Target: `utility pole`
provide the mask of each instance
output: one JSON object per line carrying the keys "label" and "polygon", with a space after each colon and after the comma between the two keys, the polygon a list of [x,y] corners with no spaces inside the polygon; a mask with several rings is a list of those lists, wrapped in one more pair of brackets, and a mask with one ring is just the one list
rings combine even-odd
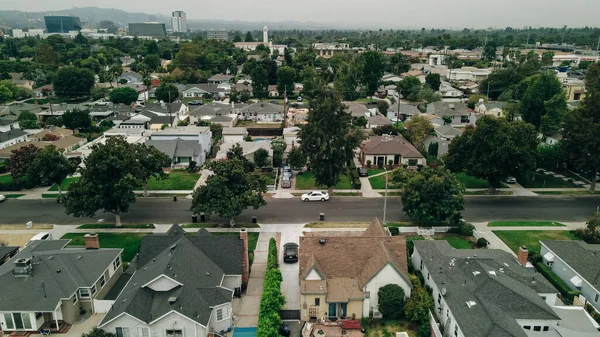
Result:
{"label": "utility pole", "polygon": [[387,204],[388,186],[388,172],[386,168],[385,171],[385,180],[386,178],[385,185],[385,195],[384,200],[383,219],[383,223],[385,226],[386,222],[386,216]]}
{"label": "utility pole", "polygon": [[597,48],[597,52],[600,51],[600,36],[599,36]]}
{"label": "utility pole", "polygon": [[285,85],[284,88],[284,100],[283,104],[284,122],[284,128],[288,127],[287,126],[287,120],[288,116],[287,107],[287,85]]}
{"label": "utility pole", "polygon": [[171,93],[172,92],[168,91],[169,103],[169,112],[170,122],[170,126],[173,127],[172,109]]}
{"label": "utility pole", "polygon": [[487,91],[487,98],[489,101],[489,93],[490,87],[490,83],[488,80]]}

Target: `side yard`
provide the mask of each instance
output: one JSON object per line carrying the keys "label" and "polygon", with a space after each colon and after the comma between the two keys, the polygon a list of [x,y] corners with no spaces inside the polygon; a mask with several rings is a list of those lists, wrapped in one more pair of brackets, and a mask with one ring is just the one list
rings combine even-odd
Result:
{"label": "side yard", "polygon": [[521,245],[526,245],[529,251],[532,252],[539,253],[541,248],[540,240],[575,240],[575,238],[571,231],[562,231],[554,230],[546,231],[510,230],[497,230],[492,232],[501,239],[513,252],[518,253],[518,250]]}
{"label": "side yard", "polygon": [[[125,262],[131,262],[138,252],[141,242],[141,238],[146,235],[151,233],[98,233],[101,248],[123,248],[122,259]],[[63,239],[71,239],[70,246],[85,246],[84,237],[85,233],[67,233],[60,238]]]}

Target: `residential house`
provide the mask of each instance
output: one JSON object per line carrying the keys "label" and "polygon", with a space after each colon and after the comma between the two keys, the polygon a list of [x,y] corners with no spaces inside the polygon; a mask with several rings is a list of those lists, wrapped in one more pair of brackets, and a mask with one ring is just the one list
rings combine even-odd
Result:
{"label": "residential house", "polygon": [[9,261],[13,256],[17,254],[20,248],[19,246],[0,246],[0,266],[5,263]]}
{"label": "residential house", "polygon": [[212,133],[209,127],[185,126],[183,127],[170,127],[156,131],[150,135],[150,140],[154,141],[173,140],[177,139],[194,141],[201,145],[202,152],[200,154],[197,162],[199,166],[206,161],[207,154],[210,153],[212,146]]}
{"label": "residential house", "polygon": [[232,78],[234,77],[233,75],[225,74],[216,74],[208,79],[208,83],[211,84],[220,84],[226,82],[231,82]]}
{"label": "residential house", "polygon": [[245,138],[248,134],[247,128],[243,127],[225,127],[222,131],[222,143],[243,143]]}
{"label": "residential house", "polygon": [[479,69],[475,67],[462,67],[457,69],[448,69],[447,79],[454,81],[467,81],[480,82],[486,79],[491,74],[492,70],[491,68],[487,69]]}
{"label": "residential house", "polygon": [[598,332],[588,316],[581,307],[565,307],[557,299],[558,291],[539,273],[532,268],[524,268],[523,263],[527,261],[527,251],[520,252],[518,262],[510,253],[497,249],[472,250],[468,249],[453,249],[446,240],[414,241],[414,250],[411,258],[412,264],[423,276],[425,283],[431,290],[434,301],[433,313],[437,319],[431,319],[433,336],[442,337],[440,330],[444,331],[444,336],[467,337],[530,337],[534,336],[551,337],[598,336]]}
{"label": "residential house", "polygon": [[368,117],[367,120],[368,120],[367,127],[372,129],[386,125],[391,125],[393,124],[391,120],[384,116],[379,114],[375,114],[375,115]]}
{"label": "residential house", "polygon": [[586,91],[584,82],[579,80],[573,80],[571,81],[563,81],[562,86],[563,84],[564,91],[568,101],[579,101],[584,99]]}
{"label": "residential house", "polygon": [[204,162],[200,155],[204,154],[201,144],[194,140],[183,140],[179,138],[171,140],[146,140],[145,145],[154,147],[171,158],[172,166],[170,167],[187,167],[192,160],[201,166]]}
{"label": "residential house", "polygon": [[562,139],[562,135],[559,133],[555,133],[550,136],[545,137],[544,143],[548,145],[554,145],[559,143]]}
{"label": "residential house", "polygon": [[543,263],[547,265],[550,269],[572,289],[580,292],[590,305],[592,305],[600,314],[600,265],[597,258],[600,254],[600,244],[589,244],[579,240],[565,241],[567,240],[542,240],[540,254],[543,259]]}
{"label": "residential house", "polygon": [[508,102],[498,102],[500,101],[492,102],[485,102],[481,98],[478,103],[475,107],[475,112],[486,115],[490,115],[498,117],[502,117],[504,108]]}
{"label": "residential house", "polygon": [[27,141],[27,133],[20,129],[13,129],[8,131],[0,132],[0,149],[4,149],[12,146],[19,143],[23,143]]}
{"label": "residential house", "polygon": [[36,332],[43,328],[56,332],[65,331],[67,327],[83,317],[96,312],[97,302],[103,300],[122,273],[121,249],[101,249],[97,234],[85,234],[85,248],[66,247],[71,240],[45,240],[33,241],[26,246],[8,262],[0,266],[0,327],[6,334],[17,331]]}
{"label": "residential house", "polygon": [[301,320],[306,321],[314,320],[360,319],[377,311],[379,303],[378,290],[387,284],[396,284],[403,288],[406,297],[410,297],[412,286],[408,276],[406,253],[406,241],[404,236],[390,236],[376,218],[360,236],[332,235],[308,232],[299,238],[299,272],[301,312]]}
{"label": "residential house", "polygon": [[10,116],[5,116],[7,117],[0,117],[0,132],[5,132],[13,130],[18,129],[20,128],[19,123],[17,119]]}
{"label": "residential house", "polygon": [[[123,129],[136,129],[143,130],[150,129],[149,122],[151,118],[145,116],[141,114],[139,114],[132,117],[130,117],[122,121],[118,124],[118,128]],[[162,124],[157,128],[160,129],[162,125]]]}
{"label": "residential house", "polygon": [[409,167],[425,166],[425,158],[413,145],[400,135],[396,136],[386,135],[381,136],[372,136],[362,143],[361,150],[361,161],[364,166],[368,160],[374,165],[383,166],[388,165],[391,161],[393,165],[405,165]]}
{"label": "residential house", "polygon": [[243,82],[239,82],[233,85],[232,90],[234,90],[239,93],[246,92],[250,93],[250,96],[253,90],[251,82],[251,80],[244,80]]}
{"label": "residential house", "polygon": [[440,157],[448,153],[449,146],[451,142],[450,140],[446,140],[438,137],[436,136],[429,135],[425,137],[423,141],[423,145],[425,149],[429,149],[429,145],[434,142],[438,144],[438,154],[437,152],[438,157]]}
{"label": "residential house", "polygon": [[475,125],[476,118],[473,112],[469,109],[465,103],[459,102],[435,102],[427,104],[427,113],[435,115],[443,119],[443,117],[448,117],[452,119],[450,125],[456,127],[464,127],[468,124]]}
{"label": "residential house", "polygon": [[278,90],[277,85],[268,85],[267,90],[269,97],[279,97],[280,95],[279,91]]}
{"label": "residential house", "polygon": [[24,79],[23,78],[15,79],[13,78],[11,81],[15,86],[24,88],[32,91],[35,86],[35,81]]}
{"label": "residential house", "polygon": [[449,125],[444,125],[434,129],[435,132],[438,138],[445,140],[451,140],[455,138],[461,134],[462,133],[458,130]]}
{"label": "residential house", "polygon": [[439,93],[441,94],[443,98],[450,99],[458,99],[463,97],[464,96],[464,92],[460,90],[453,87],[450,83],[443,81],[442,81],[439,89]]}
{"label": "residential house", "polygon": [[48,118],[61,116],[68,111],[79,110],[89,110],[89,107],[87,105],[79,104],[74,104],[60,103],[58,104],[45,104],[41,106],[43,108],[39,112],[35,112],[39,120],[43,121]]}
{"label": "residential house", "polygon": [[22,111],[29,111],[33,113],[37,114],[43,110],[44,110],[42,106],[38,104],[22,103],[15,103],[10,105],[0,106],[0,117],[6,118],[11,117],[18,118]]}
{"label": "residential house", "polygon": [[196,108],[189,112],[189,119],[190,123],[195,123],[202,121],[219,124],[224,127],[234,127],[238,120],[238,116],[237,113],[233,113],[233,109],[231,105],[220,103],[212,102],[212,103],[200,106]]}
{"label": "residential house", "polygon": [[45,98],[44,92],[47,91],[51,97],[52,96],[54,95],[54,91],[53,86],[52,84],[48,84],[34,89],[33,88],[33,93],[34,93],[33,97],[39,99]]}
{"label": "residential house", "polygon": [[218,160],[227,158],[227,152],[232,148],[239,145],[242,149],[242,153],[245,158],[250,162],[254,163],[254,155],[257,150],[262,149],[266,150],[269,154],[266,167],[272,167],[273,153],[270,142],[268,141],[257,141],[255,142],[227,143],[224,143],[221,147],[215,158]]}
{"label": "residential house", "polygon": [[437,116],[432,114],[424,113],[425,114],[421,114],[420,116],[431,122],[435,129],[436,126],[437,127],[445,125],[445,122],[442,117]]}
{"label": "residential house", "polygon": [[247,232],[242,228],[239,236],[214,236],[204,229],[200,230],[196,235],[187,235],[179,226],[175,225],[165,234],[147,235],[142,238],[139,255],[137,259],[137,268],[124,290],[120,293],[111,309],[98,325],[98,327],[119,337],[142,337],[146,336],[165,337],[202,337],[223,335],[233,327],[232,301],[234,296],[239,297],[243,286],[247,284],[249,275],[248,246]]}
{"label": "residential house", "polygon": [[201,98],[210,96],[217,97],[225,97],[226,94],[231,91],[231,83],[226,82],[222,84],[190,84],[186,85],[182,91],[182,98]]}
{"label": "residential house", "polygon": [[283,137],[287,145],[286,151],[287,150],[288,151],[295,146],[299,146],[299,142],[300,138],[299,136],[300,132],[301,131],[299,127],[295,126],[291,127],[285,128],[283,130]]}
{"label": "residential house", "polygon": [[167,116],[172,115],[173,117],[178,116],[182,121],[188,113],[188,106],[180,101],[176,101],[172,103],[162,103],[158,102],[150,103],[146,104],[145,106],[140,108],[136,108],[136,111],[139,112],[147,111],[153,113],[157,115]]}
{"label": "residential house", "polygon": [[392,82],[397,83],[401,81],[402,79],[403,78],[399,75],[394,74],[385,72],[381,79],[381,82]]}
{"label": "residential house", "polygon": [[365,117],[366,118],[370,117],[371,115],[375,113],[375,110],[372,111],[366,107],[366,105],[354,102],[342,102],[346,107],[346,111],[350,113],[353,118]]}
{"label": "residential house", "polygon": [[387,111],[387,118],[394,122],[410,120],[414,116],[420,113],[417,107],[414,105],[402,103],[397,103],[390,106]]}
{"label": "residential house", "polygon": [[274,104],[265,102],[259,102],[242,107],[240,111],[244,120],[253,120],[259,123],[279,123],[283,121],[284,115],[284,109],[283,105]]}
{"label": "residential house", "polygon": [[148,86],[138,83],[137,83],[130,82],[119,86],[122,87],[128,87],[134,89],[138,94],[137,102],[147,101],[150,97],[149,90]]}

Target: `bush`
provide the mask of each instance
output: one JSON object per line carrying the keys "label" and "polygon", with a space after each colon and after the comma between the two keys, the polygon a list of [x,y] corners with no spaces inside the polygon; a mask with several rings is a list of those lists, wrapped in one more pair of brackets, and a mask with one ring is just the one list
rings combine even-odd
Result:
{"label": "bush", "polygon": [[431,331],[430,322],[426,322],[428,323],[422,323],[417,332],[417,337],[430,337],[431,335]]}
{"label": "bush", "polygon": [[588,312],[597,323],[600,324],[600,315],[594,308],[591,304],[587,303],[585,307]]}
{"label": "bush", "polygon": [[371,168],[372,164],[372,161],[371,160],[367,160],[366,163],[368,168]]}
{"label": "bush", "polygon": [[388,284],[378,289],[379,310],[385,319],[399,319],[404,311],[404,305],[405,293],[402,287],[396,284]]}
{"label": "bush", "polygon": [[458,226],[452,227],[450,228],[448,232],[451,233],[457,233],[463,236],[472,236],[475,228],[473,225],[464,221],[461,221]]}
{"label": "bush", "polygon": [[1,174],[5,173],[9,171],[9,169],[8,165],[4,164],[0,164],[0,174]]}
{"label": "bush", "polygon": [[279,314],[280,309],[285,303],[285,299],[281,292],[282,275],[278,267],[278,258],[277,245],[275,239],[271,238],[269,242],[267,261],[267,269],[265,273],[264,282],[263,294],[261,298],[258,321],[257,332],[257,336],[273,337],[277,337],[281,321]]}
{"label": "bush", "polygon": [[479,248],[483,248],[487,247],[488,243],[488,241],[484,238],[479,238],[477,241],[477,245]]}
{"label": "bush", "polygon": [[574,297],[579,296],[581,292],[577,291],[571,290],[567,284],[561,279],[547,266],[543,262],[538,262],[535,266],[538,271],[568,300],[572,302]]}

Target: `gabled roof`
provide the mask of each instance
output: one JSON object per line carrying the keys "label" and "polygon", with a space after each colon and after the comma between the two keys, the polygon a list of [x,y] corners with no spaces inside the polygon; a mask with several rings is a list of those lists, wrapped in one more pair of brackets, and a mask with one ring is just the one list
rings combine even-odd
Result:
{"label": "gabled roof", "polygon": [[241,112],[248,113],[283,113],[284,109],[282,105],[274,104],[266,102],[259,102],[246,106],[241,109]]}
{"label": "gabled roof", "polygon": [[391,125],[392,123],[392,121],[386,117],[378,114],[377,115],[371,116],[367,118],[370,125]]}
{"label": "gabled roof", "polygon": [[23,136],[27,135],[27,133],[20,129],[14,129],[4,132],[0,132],[0,143],[5,142],[22,137]]}
{"label": "gabled roof", "polygon": [[410,104],[401,103],[392,105],[388,108],[388,112],[398,113],[398,105],[400,106],[399,111],[400,109],[400,114],[413,115],[419,114],[420,113],[419,109],[415,106]]}
{"label": "gabled roof", "polygon": [[598,290],[600,290],[600,263],[598,262],[600,257],[600,244],[588,244],[580,240],[545,240],[540,242],[542,243],[588,282]]}
{"label": "gabled roof", "polygon": [[211,116],[226,115],[231,113],[231,106],[227,104],[215,103],[210,104],[202,105],[189,112],[189,115],[198,117],[205,116]]}
{"label": "gabled roof", "polygon": [[378,154],[385,155],[400,155],[406,158],[424,158],[420,152],[409,142],[403,137],[401,135],[393,136],[385,135],[387,136],[373,136],[363,143],[364,145],[364,153],[368,155]]}
{"label": "gabled roof", "polygon": [[14,118],[10,118],[0,117],[0,126],[5,126],[13,124],[18,123],[18,120]]}
{"label": "gabled roof", "polygon": [[461,133],[460,131],[456,129],[449,125],[444,125],[434,129],[435,132],[441,136],[446,137],[454,137],[460,135]]}
{"label": "gabled roof", "polygon": [[351,115],[353,117],[366,117],[366,116],[371,114],[371,113],[367,107],[363,104],[358,103],[354,102],[341,102],[347,107],[346,109]]}
{"label": "gabled roof", "polygon": [[198,141],[194,140],[183,140],[179,138],[171,140],[146,140],[145,145],[154,147],[160,151],[164,153],[172,159],[179,157],[190,157],[194,158],[198,156],[202,153],[202,146]]}
{"label": "gabled roof", "polygon": [[427,108],[427,112],[439,116],[454,116],[469,115],[470,110],[465,103],[459,102],[451,102],[453,103],[445,102],[435,102],[429,104]]}
{"label": "gabled roof", "polygon": [[208,81],[228,81],[232,78],[234,77],[234,76],[226,74],[216,74],[209,78]]}
{"label": "gabled roof", "polygon": [[[225,236],[199,235],[188,236],[178,227],[172,227],[166,234],[149,235],[142,238],[137,270],[108,313],[99,325],[100,327],[125,313],[148,324],[173,311],[185,316],[206,327],[212,312],[212,307],[232,301],[233,291],[221,287],[221,281],[224,275],[242,275],[243,242],[239,237]],[[155,291],[146,285],[161,277],[167,277],[173,280],[173,288],[167,291]],[[176,299],[173,303],[168,299]]]}

